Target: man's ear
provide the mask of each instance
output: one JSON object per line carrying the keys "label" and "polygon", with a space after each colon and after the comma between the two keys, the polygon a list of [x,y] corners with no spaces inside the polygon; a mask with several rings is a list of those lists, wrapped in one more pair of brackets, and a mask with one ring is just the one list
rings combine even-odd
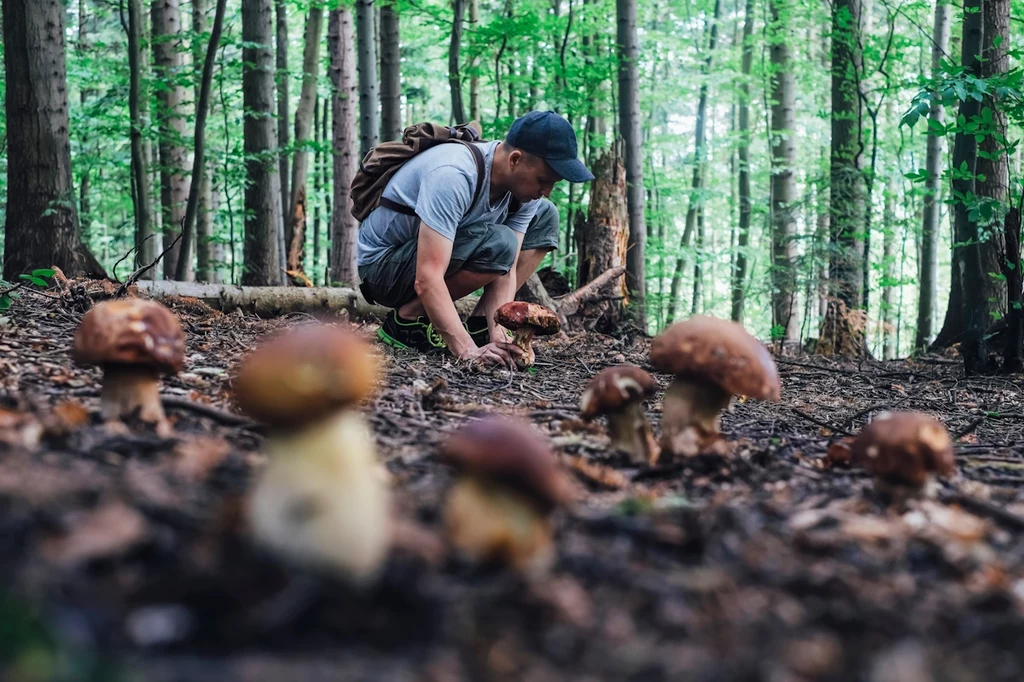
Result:
{"label": "man's ear", "polygon": [[510,153],[508,158],[510,167],[514,168],[522,162],[524,161],[525,157],[524,153],[520,150],[516,149]]}

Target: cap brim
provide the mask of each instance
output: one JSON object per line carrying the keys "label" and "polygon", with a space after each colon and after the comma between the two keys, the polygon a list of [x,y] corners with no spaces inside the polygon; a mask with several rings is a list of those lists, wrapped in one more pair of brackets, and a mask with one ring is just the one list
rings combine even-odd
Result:
{"label": "cap brim", "polygon": [[596,178],[586,167],[582,162],[574,158],[572,159],[544,159],[549,166],[564,179],[574,183],[583,183],[592,181]]}

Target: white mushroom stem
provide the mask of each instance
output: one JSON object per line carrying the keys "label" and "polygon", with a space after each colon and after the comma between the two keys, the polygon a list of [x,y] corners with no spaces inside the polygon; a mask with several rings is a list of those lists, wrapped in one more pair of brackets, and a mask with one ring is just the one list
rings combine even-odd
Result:
{"label": "white mushroom stem", "polygon": [[376,576],[387,555],[392,535],[389,488],[379,474],[373,437],[361,415],[355,411],[345,411],[290,433],[271,435],[265,448],[269,461],[250,499],[248,511],[252,529],[260,542],[295,562],[315,565],[332,570],[356,584],[366,583]]}
{"label": "white mushroom stem", "polygon": [[162,429],[169,429],[159,394],[159,375],[153,368],[122,365],[109,365],[104,367],[101,392],[101,412],[105,420],[117,420],[129,415],[138,410],[140,420],[155,424]]}
{"label": "white mushroom stem", "polygon": [[701,453],[706,447],[719,441],[720,413],[729,406],[731,395],[714,384],[693,380],[683,377],[675,377],[666,391],[663,403],[662,430],[662,447],[676,456],[693,456]]}
{"label": "white mushroom stem", "polygon": [[530,326],[525,326],[515,330],[515,335],[512,343],[520,348],[524,351],[524,356],[517,360],[517,364],[524,367],[528,367],[533,365],[535,361],[535,354],[532,348],[532,343],[535,333],[535,329]]}
{"label": "white mushroom stem", "polygon": [[458,481],[449,495],[444,514],[449,540],[454,548],[476,563],[496,561],[509,565],[524,575],[533,576],[544,575],[550,568],[554,559],[551,524],[547,516],[538,509],[536,504],[522,494],[503,486],[471,476],[466,476]]}
{"label": "white mushroom stem", "polygon": [[609,433],[612,447],[628,453],[633,463],[653,465],[656,461],[660,450],[654,439],[653,433],[644,413],[642,401],[627,403],[621,410],[608,413]]}

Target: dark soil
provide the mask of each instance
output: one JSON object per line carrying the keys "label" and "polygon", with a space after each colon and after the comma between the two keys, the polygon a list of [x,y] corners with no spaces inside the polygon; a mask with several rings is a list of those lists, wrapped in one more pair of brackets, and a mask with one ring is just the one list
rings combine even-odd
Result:
{"label": "dark soil", "polygon": [[[443,356],[420,356],[381,347],[386,372],[374,400],[365,406],[403,516],[434,532],[452,473],[435,456],[443,433],[480,414],[520,414],[544,433],[585,492],[577,506],[557,517],[558,558],[551,578],[529,583],[502,569],[472,567],[457,558],[397,548],[377,585],[362,593],[323,575],[281,564],[249,543],[240,512],[247,490],[262,466],[263,429],[231,412],[229,375],[241,356],[274,329],[311,322],[309,315],[266,321],[239,314],[224,315],[190,301],[168,301],[183,321],[188,340],[187,369],[163,385],[176,434],[162,439],[139,423],[113,430],[98,419],[98,372],[72,366],[68,347],[85,303],[79,294],[47,298],[27,293],[0,321],[0,658],[2,680],[368,680],[443,682],[486,680],[654,680],[746,681],[857,680],[895,682],[1018,680],[1024,678],[1024,521],[1024,452],[1019,444],[1024,418],[1018,377],[969,379],[946,357],[913,362],[845,364],[814,357],[778,357],[784,386],[782,403],[738,402],[724,418],[724,433],[737,444],[735,456],[641,470],[609,450],[603,424],[582,423],[577,415],[579,397],[590,376],[608,365],[630,362],[647,367],[648,339],[585,334],[538,344],[536,373],[473,369]],[[828,466],[827,446],[887,408],[931,412],[958,436],[958,476],[944,483],[938,499],[888,507],[863,473]],[[660,395],[647,406],[658,430]]]}

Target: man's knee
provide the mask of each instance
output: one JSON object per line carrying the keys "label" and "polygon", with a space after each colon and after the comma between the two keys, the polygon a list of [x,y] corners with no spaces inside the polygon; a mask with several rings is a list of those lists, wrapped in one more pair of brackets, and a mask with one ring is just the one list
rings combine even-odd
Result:
{"label": "man's knee", "polygon": [[477,272],[504,274],[509,272],[515,260],[519,245],[514,231],[504,226],[492,226],[482,235],[475,249],[468,256],[463,263],[462,268],[470,271]]}

